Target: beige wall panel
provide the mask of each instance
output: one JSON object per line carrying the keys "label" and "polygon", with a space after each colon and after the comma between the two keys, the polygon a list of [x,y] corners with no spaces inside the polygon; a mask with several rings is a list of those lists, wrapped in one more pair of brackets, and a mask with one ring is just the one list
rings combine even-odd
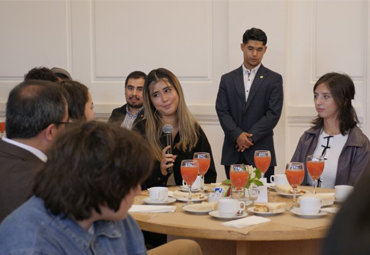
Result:
{"label": "beige wall panel", "polygon": [[12,87],[24,78],[24,75],[31,69],[36,66],[46,66],[50,67],[57,66],[67,68],[71,66],[70,35],[70,13],[68,1],[0,1],[0,87],[0,102],[6,101],[8,94]]}
{"label": "beige wall panel", "polygon": [[211,19],[212,5],[210,1],[95,1],[94,6],[94,59],[96,68],[95,78],[122,78],[133,69],[142,69],[146,71],[159,67],[167,67],[176,73],[178,77],[183,79],[204,80],[210,80],[210,69],[212,62],[210,51],[212,47],[211,35],[212,29]]}

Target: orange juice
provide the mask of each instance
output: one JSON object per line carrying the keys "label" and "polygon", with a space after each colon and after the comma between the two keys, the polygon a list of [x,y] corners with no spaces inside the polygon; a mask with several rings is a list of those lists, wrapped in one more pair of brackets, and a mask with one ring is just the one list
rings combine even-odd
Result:
{"label": "orange juice", "polygon": [[254,162],[256,166],[256,167],[260,169],[261,173],[265,173],[269,167],[271,162],[271,157],[263,157],[255,156],[254,158]]}
{"label": "orange juice", "polygon": [[305,174],[304,170],[299,171],[293,170],[286,169],[286,176],[288,180],[288,181],[293,188],[297,188],[302,182],[304,178],[304,174]]}
{"label": "orange juice", "polygon": [[199,170],[198,166],[194,167],[186,166],[181,166],[181,173],[182,177],[187,184],[191,186],[194,182],[196,179],[198,175],[198,170]]}
{"label": "orange juice", "polygon": [[4,133],[5,131],[5,122],[0,122],[0,133]]}
{"label": "orange juice", "polygon": [[198,161],[199,167],[199,174],[202,176],[204,176],[208,170],[210,165],[210,158],[197,158],[196,160]]}
{"label": "orange juice", "polygon": [[233,185],[234,186],[239,189],[245,186],[247,183],[249,175],[249,172],[247,171],[230,171],[230,178]]}
{"label": "orange juice", "polygon": [[307,169],[313,180],[318,180],[322,173],[324,169],[324,161],[307,161]]}

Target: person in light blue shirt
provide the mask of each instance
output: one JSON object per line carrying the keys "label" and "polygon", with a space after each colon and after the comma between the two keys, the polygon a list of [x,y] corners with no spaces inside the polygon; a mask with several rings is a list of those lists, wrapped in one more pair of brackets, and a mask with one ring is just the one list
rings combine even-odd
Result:
{"label": "person in light blue shirt", "polygon": [[[134,219],[127,213],[133,203],[135,196],[141,192],[141,183],[150,175],[152,158],[149,148],[140,136],[128,130],[100,122],[92,121],[83,123],[74,123],[57,138],[50,151],[48,160],[44,168],[36,175],[33,187],[33,196],[25,203],[6,218],[0,226],[0,255],[90,255],[94,254],[125,255],[143,255],[147,254],[142,233]],[[181,244],[196,250],[195,254],[202,254],[198,245],[194,242],[186,242]],[[173,249],[164,249],[169,254],[185,254]],[[153,250],[148,254],[159,254]],[[163,253],[163,246],[160,251]]]}

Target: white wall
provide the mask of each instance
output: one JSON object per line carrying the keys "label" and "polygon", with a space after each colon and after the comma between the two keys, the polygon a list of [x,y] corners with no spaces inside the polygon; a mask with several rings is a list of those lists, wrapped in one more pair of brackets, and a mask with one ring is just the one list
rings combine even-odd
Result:
{"label": "white wall", "polygon": [[315,113],[312,100],[312,86],[319,77],[328,71],[346,72],[355,80],[357,93],[354,103],[358,112],[364,132],[370,134],[369,119],[370,107],[366,100],[369,96],[369,42],[370,8],[367,1],[336,1],[304,0],[288,1],[270,0],[266,1],[202,0],[133,1],[79,0],[20,1],[0,0],[0,116],[3,116],[8,93],[14,85],[20,82],[27,71],[36,66],[59,67],[68,69],[74,78],[89,86],[93,96],[97,118],[104,120],[108,118],[112,109],[124,103],[124,82],[126,74],[137,69],[147,72],[154,68],[165,67],[174,72],[181,81],[189,107],[202,125],[212,145],[220,180],[225,179],[223,167],[219,166],[223,136],[214,107],[215,100],[221,75],[240,66],[242,62],[242,53],[239,48],[243,32],[250,27],[260,27],[268,34],[268,49],[263,61],[264,65],[282,74],[284,78],[284,88],[285,98],[283,115],[275,131],[275,143],[278,160],[277,172],[283,172],[285,163],[290,159],[299,137],[309,124]]}

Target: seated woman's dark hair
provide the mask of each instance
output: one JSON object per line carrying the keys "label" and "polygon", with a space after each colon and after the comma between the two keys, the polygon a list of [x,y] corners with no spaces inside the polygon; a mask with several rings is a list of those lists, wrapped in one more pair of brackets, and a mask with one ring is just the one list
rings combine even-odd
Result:
{"label": "seated woman's dark hair", "polygon": [[83,123],[76,123],[61,133],[54,142],[50,151],[46,165],[37,175],[34,182],[33,191],[34,195],[43,199],[46,207],[55,215],[69,216],[77,220],[84,220],[90,218],[93,210],[101,214],[100,206],[106,206],[115,211],[119,209],[122,201],[129,192],[143,182],[150,175],[153,160],[148,146],[142,137],[132,131],[102,122],[92,121]]}
{"label": "seated woman's dark hair", "polygon": [[[319,78],[319,79],[314,86],[313,91],[315,93],[316,88],[321,84],[325,83],[330,91],[331,94],[335,102],[338,106],[339,110],[338,114],[339,126],[341,134],[344,135],[359,122],[357,116],[355,109],[353,108],[351,100],[353,100],[355,95],[355,88],[354,84],[352,80],[348,75],[331,72],[333,73],[328,73]],[[314,128],[322,128],[324,124],[324,120],[318,115],[312,122]]]}

